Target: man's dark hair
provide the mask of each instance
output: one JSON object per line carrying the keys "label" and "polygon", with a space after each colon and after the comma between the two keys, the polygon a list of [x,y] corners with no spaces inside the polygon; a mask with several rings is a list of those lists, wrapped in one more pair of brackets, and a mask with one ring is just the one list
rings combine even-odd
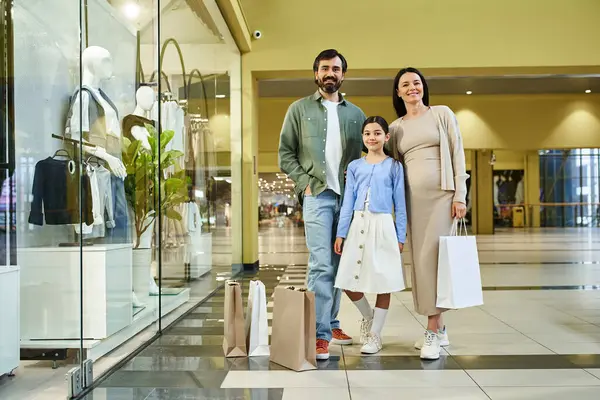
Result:
{"label": "man's dark hair", "polygon": [[347,62],[344,56],[335,49],[328,49],[321,52],[315,59],[313,66],[313,72],[317,72],[319,67],[320,61],[325,60],[330,60],[339,57],[342,63],[342,72],[346,74],[347,68]]}

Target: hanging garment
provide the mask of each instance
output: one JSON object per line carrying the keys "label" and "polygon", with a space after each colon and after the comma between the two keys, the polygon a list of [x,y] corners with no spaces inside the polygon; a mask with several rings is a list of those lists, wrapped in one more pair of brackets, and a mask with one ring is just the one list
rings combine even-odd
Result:
{"label": "hanging garment", "polygon": [[[87,169],[87,173],[90,179],[92,198],[92,208],[94,220],[92,225],[82,224],[83,239],[88,239],[102,237],[106,236],[106,228],[115,228],[114,216],[113,199],[111,180],[111,172],[102,166],[95,167],[88,164]],[[80,224],[75,224],[75,232],[80,235]]]}
{"label": "hanging garment", "polygon": [[123,135],[131,141],[137,140],[131,133],[132,128],[136,126],[144,128],[146,124],[153,125],[158,132],[158,124],[156,120],[151,120],[147,118],[137,115],[131,114],[124,117],[122,122],[123,128]]}
{"label": "hanging garment", "polygon": [[[73,171],[68,170],[71,160],[57,160],[49,157],[36,163],[32,189],[33,199],[29,219],[29,223],[42,226],[45,221],[49,225],[67,225],[80,223],[80,204],[82,209],[83,223],[91,225],[94,220],[92,209],[92,196],[89,176],[81,171],[77,166]],[[82,186],[82,197],[80,202],[79,195],[79,181]]]}

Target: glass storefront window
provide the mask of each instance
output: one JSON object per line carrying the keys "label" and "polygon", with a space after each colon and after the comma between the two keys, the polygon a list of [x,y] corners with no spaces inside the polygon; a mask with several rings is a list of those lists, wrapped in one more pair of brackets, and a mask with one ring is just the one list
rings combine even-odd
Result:
{"label": "glass storefront window", "polygon": [[304,223],[301,206],[298,202],[293,190],[294,185],[292,180],[282,173],[261,173],[259,176],[259,222],[261,228],[282,228],[290,226],[303,227]]}
{"label": "glass storefront window", "polygon": [[[160,2],[156,0],[34,0],[23,2],[1,2],[2,102],[1,108],[0,173],[0,292],[2,304],[12,304],[11,313],[0,312],[0,376],[27,362],[29,367],[20,373],[35,374],[48,367],[39,361],[50,360],[66,371],[95,362],[95,376],[101,375],[115,363],[105,355],[125,344],[129,352],[150,340],[215,289],[215,285],[232,275],[241,255],[231,253],[234,244],[241,241],[241,232],[232,231],[232,207],[239,207],[242,198],[232,188],[232,181],[241,175],[241,85],[240,54],[214,0]],[[75,379],[82,387],[91,385],[82,376]],[[65,387],[62,379],[55,385]]]}
{"label": "glass storefront window", "polygon": [[540,163],[540,198],[543,205],[540,210],[542,227],[600,227],[600,193],[598,182],[600,175],[600,149],[570,149],[568,150],[545,150],[539,151]]}

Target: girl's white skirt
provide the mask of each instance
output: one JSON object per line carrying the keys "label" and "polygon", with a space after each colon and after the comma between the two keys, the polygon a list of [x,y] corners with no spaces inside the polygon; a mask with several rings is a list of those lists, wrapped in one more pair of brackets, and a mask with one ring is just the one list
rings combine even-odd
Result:
{"label": "girl's white skirt", "polygon": [[344,242],[343,249],[335,284],[336,288],[358,292],[377,294],[391,293],[404,290],[406,286],[404,281],[401,256],[398,245],[394,221],[391,214],[383,213],[374,213],[366,211],[355,211],[353,220],[351,224],[347,238]]}

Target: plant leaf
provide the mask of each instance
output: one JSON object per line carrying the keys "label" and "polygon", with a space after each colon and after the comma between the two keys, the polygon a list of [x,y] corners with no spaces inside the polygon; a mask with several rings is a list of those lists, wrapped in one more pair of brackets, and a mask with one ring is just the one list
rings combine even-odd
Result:
{"label": "plant leaf", "polygon": [[179,221],[183,220],[182,219],[182,217],[180,213],[172,209],[167,209],[165,215],[166,213],[167,218]]}

